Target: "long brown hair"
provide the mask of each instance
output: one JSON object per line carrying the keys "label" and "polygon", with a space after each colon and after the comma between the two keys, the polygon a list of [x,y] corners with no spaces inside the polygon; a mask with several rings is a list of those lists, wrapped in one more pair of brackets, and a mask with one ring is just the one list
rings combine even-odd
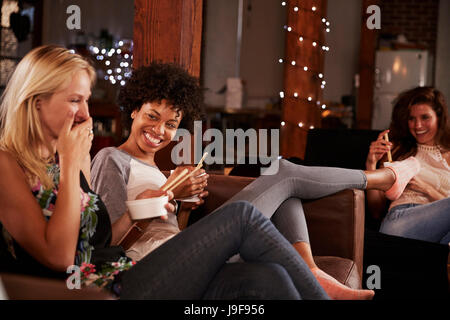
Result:
{"label": "long brown hair", "polygon": [[410,132],[408,125],[408,121],[410,114],[411,107],[418,104],[428,104],[435,112],[438,119],[438,128],[435,139],[438,146],[446,150],[450,150],[450,130],[447,107],[443,94],[438,90],[432,87],[417,87],[404,92],[399,95],[394,102],[389,135],[394,147],[392,154],[394,160],[400,160],[416,154],[417,150],[417,143],[415,138]]}

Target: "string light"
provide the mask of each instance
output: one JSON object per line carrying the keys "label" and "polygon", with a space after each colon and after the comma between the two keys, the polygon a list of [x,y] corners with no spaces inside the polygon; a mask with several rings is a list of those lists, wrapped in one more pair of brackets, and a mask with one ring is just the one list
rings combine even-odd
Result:
{"label": "string light", "polygon": [[112,48],[100,48],[96,46],[90,46],[89,49],[91,54],[95,56],[96,60],[99,61],[100,65],[98,69],[99,74],[99,78],[109,82],[114,85],[116,84],[125,85],[128,78],[131,77],[131,69],[133,57],[132,52],[133,44],[131,40],[121,40],[116,42]]}
{"label": "string light", "polygon": [[[319,52],[329,52],[330,48],[325,44],[315,39],[310,38],[296,31],[291,26],[285,25],[284,29],[288,32],[298,36],[299,46],[309,45],[309,42],[313,48],[319,49]],[[309,95],[301,97],[300,96],[298,91],[287,93],[280,91],[280,99],[295,99],[296,101],[303,100],[308,103],[311,103],[318,108],[325,110],[327,106],[319,101],[314,101],[313,96],[315,95]],[[320,81],[320,88],[324,90],[326,83],[323,73],[315,71],[308,66],[304,65],[298,65],[296,60],[291,60],[290,65],[296,68],[301,67],[305,72],[309,72]],[[316,6],[313,6],[309,9],[296,5],[291,7],[295,13],[300,14],[303,12],[308,12],[314,14],[318,14],[319,12]],[[301,121],[295,124],[297,127],[303,130],[314,129],[314,125],[308,125]],[[324,31],[329,34],[330,30],[330,23],[324,16],[320,19],[324,26]],[[281,121],[281,126],[286,126],[290,121]],[[279,63],[290,63],[281,58],[280,57]],[[282,0],[281,4],[283,7],[287,6],[287,2]]]}
{"label": "string light", "polygon": [[[322,73],[319,73],[311,69],[310,67],[306,66],[299,66],[295,60],[292,60],[290,63],[291,66],[297,68],[297,67],[301,67],[305,72],[309,72],[313,74],[313,76],[318,78],[319,79],[323,79],[323,77],[324,77]],[[284,60],[280,58],[278,61],[280,62],[278,63],[284,63]],[[321,83],[324,85],[325,85],[323,82]]]}

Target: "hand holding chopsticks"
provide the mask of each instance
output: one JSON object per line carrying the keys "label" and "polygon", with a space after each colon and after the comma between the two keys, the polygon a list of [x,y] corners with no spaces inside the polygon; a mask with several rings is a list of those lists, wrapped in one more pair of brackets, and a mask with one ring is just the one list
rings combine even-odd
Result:
{"label": "hand holding chopsticks", "polygon": [[205,153],[195,169],[189,173],[188,174],[188,169],[184,169],[176,178],[169,183],[165,185],[161,188],[161,190],[166,191],[172,191],[201,169],[202,165],[202,164],[208,153]]}

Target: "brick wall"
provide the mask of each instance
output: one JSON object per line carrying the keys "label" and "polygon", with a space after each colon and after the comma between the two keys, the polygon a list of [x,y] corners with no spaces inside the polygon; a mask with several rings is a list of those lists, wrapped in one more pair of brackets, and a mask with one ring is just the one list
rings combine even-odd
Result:
{"label": "brick wall", "polygon": [[437,31],[439,3],[440,0],[381,0],[380,6],[381,12],[381,26],[380,35],[393,35],[404,34],[409,42],[425,45],[430,52],[434,54],[436,49]]}

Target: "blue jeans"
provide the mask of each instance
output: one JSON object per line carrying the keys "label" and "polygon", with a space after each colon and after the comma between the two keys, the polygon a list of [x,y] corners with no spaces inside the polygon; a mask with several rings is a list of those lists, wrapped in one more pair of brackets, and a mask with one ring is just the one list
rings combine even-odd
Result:
{"label": "blue jeans", "polygon": [[406,204],[393,207],[384,218],[380,227],[380,232],[391,235],[445,244],[450,243],[450,198],[446,198],[427,204]]}
{"label": "blue jeans", "polygon": [[[278,231],[270,221],[248,202],[238,201],[225,206],[187,228],[142,259],[134,266],[123,274],[121,284],[121,299],[328,299],[327,295],[310,271],[307,265],[293,247]],[[245,262],[232,264],[225,262],[235,254],[239,254]]]}

